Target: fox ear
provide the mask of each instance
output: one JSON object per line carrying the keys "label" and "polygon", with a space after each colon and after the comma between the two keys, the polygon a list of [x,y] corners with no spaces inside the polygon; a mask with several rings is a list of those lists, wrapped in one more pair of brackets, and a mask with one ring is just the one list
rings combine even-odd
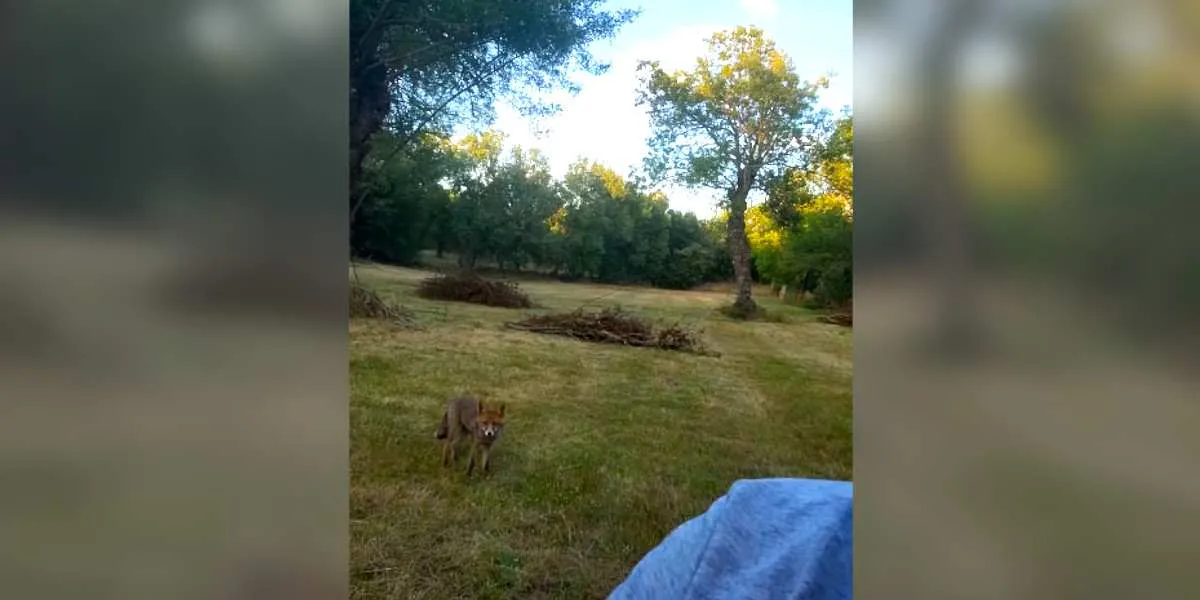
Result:
{"label": "fox ear", "polygon": [[506,404],[502,403],[499,406],[499,414],[504,417],[506,409]]}

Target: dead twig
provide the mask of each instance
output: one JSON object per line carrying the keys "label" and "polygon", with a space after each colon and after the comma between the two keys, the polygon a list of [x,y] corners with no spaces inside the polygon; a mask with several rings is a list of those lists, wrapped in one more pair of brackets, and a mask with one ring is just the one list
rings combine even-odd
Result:
{"label": "dead twig", "polygon": [[470,272],[460,272],[435,275],[422,281],[416,292],[419,296],[430,299],[473,303],[496,307],[515,308],[532,308],[534,304],[515,282],[489,280]]}
{"label": "dead twig", "polygon": [[417,328],[414,312],[403,306],[386,301],[373,290],[357,282],[351,282],[349,293],[349,313],[352,318],[363,318],[383,320],[402,327],[411,328]]}
{"label": "dead twig", "polygon": [[825,323],[848,327],[852,327],[852,312],[836,312],[822,315],[818,317],[819,320]]}
{"label": "dead twig", "polygon": [[614,344],[637,347],[646,347],[680,351],[709,356],[720,356],[704,347],[699,333],[677,324],[665,327],[656,327],[644,319],[617,308],[608,308],[595,312],[586,312],[580,309],[567,313],[531,316],[522,321],[505,323],[505,328],[535,333],[568,337],[583,341]]}

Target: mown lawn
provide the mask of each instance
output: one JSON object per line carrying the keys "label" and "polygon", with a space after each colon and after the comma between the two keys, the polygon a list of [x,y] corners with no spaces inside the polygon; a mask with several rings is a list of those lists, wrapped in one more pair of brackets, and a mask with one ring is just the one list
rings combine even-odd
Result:
{"label": "mown lawn", "polygon": [[[357,276],[384,295],[416,309],[424,331],[407,331],[363,319],[350,321],[352,597],[364,599],[487,598],[603,598],[641,557],[675,527],[703,510],[738,478],[789,476],[846,479],[852,478],[851,330],[817,322],[809,312],[768,299],[760,300],[785,322],[734,323],[715,312],[729,297],[716,292],[687,292],[536,281],[521,284],[546,311],[618,304],[637,313],[703,328],[708,345],[722,354],[719,358],[648,349],[601,345],[504,329],[502,324],[530,312],[418,299],[411,293],[426,271],[360,265]],[[446,398],[459,393],[475,393],[509,405],[506,433],[493,455],[493,473],[484,480],[467,480],[463,456],[454,470],[443,469],[434,431]]]}

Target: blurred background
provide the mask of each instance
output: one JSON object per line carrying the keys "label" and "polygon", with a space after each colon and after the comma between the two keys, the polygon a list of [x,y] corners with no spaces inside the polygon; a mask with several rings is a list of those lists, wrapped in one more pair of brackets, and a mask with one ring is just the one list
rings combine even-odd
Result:
{"label": "blurred background", "polygon": [[[346,591],[346,6],[312,0],[191,0],[79,2],[48,1],[0,6],[0,56],[6,77],[0,100],[0,451],[0,577],[12,597],[334,598]],[[1200,239],[1189,231],[1197,213],[1195,159],[1200,148],[1199,2],[1189,1],[859,0],[856,4],[855,112],[858,120],[856,436],[858,588],[865,598],[1197,597],[1200,586],[1188,558],[1198,555],[1200,416],[1196,367]]]}
{"label": "blurred background", "polygon": [[1196,365],[1200,238],[1189,233],[1198,211],[1195,162],[1200,146],[1200,83],[1196,70],[1199,5],[1193,2],[858,1],[855,42],[859,230],[856,239],[855,435],[857,499],[856,571],[864,597],[961,598],[1196,597],[1200,585],[1186,557],[1195,555],[1200,486],[1192,475],[1199,451]]}
{"label": "blurred background", "polygon": [[0,420],[0,531],[0,577],[8,597],[345,598],[347,561],[346,262],[346,6],[311,0],[171,0],[151,2],[8,2],[0,10],[0,58],[5,76],[0,102],[0,393],[4,416]]}

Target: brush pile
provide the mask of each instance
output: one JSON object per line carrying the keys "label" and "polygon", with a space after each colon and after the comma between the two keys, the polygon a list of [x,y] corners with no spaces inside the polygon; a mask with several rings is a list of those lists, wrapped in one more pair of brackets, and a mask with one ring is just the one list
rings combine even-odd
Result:
{"label": "brush pile", "polygon": [[349,313],[352,318],[364,318],[384,320],[398,325],[409,326],[414,325],[414,314],[405,307],[384,300],[373,290],[357,282],[351,282],[349,293]]}
{"label": "brush pile", "polygon": [[838,312],[836,313],[831,313],[820,316],[819,320],[826,323],[848,327],[852,327],[852,313],[848,312]]}
{"label": "brush pile", "polygon": [[823,322],[848,327],[852,327],[852,317],[853,311],[851,303],[846,303],[846,305],[822,315],[819,319]]}
{"label": "brush pile", "polygon": [[596,343],[607,343],[672,350],[712,356],[718,355],[704,347],[698,332],[683,327],[678,324],[664,327],[656,327],[645,319],[624,311],[617,306],[587,313],[582,308],[572,312],[532,316],[522,321],[506,323],[507,328],[551,335],[559,335]]}
{"label": "brush pile", "polygon": [[416,291],[417,295],[428,299],[474,303],[494,307],[517,308],[533,308],[533,302],[519,287],[515,282],[489,280],[470,272],[456,272],[439,274],[423,280]]}

